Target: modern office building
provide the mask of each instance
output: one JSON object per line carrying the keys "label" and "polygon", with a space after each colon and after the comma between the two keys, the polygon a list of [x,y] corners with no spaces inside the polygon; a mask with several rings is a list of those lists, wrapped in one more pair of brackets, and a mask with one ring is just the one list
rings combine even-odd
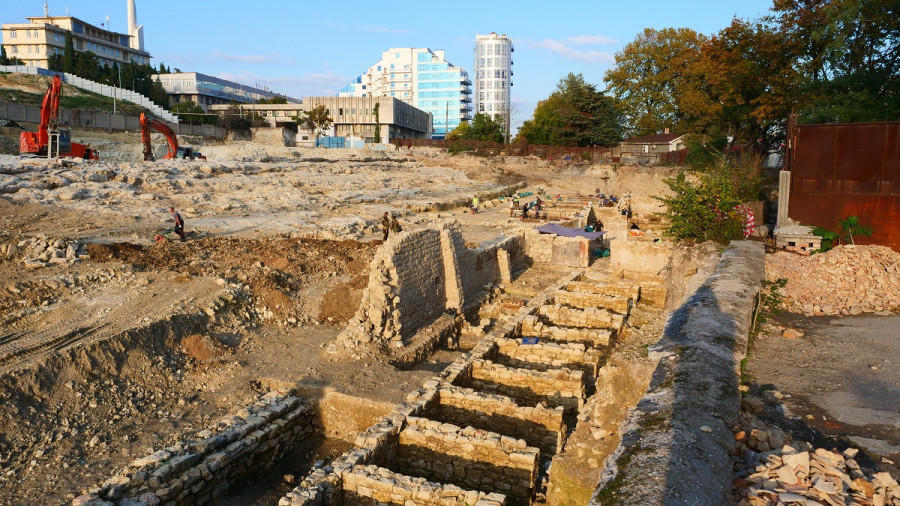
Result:
{"label": "modern office building", "polygon": [[182,102],[193,101],[206,111],[210,105],[217,104],[244,103],[253,103],[263,99],[270,99],[276,97],[284,98],[290,103],[299,103],[299,100],[269,91],[195,72],[180,72],[182,73],[155,74],[154,79],[158,80],[169,95],[169,106]]}
{"label": "modern office building", "polygon": [[340,91],[338,97],[394,97],[432,115],[433,119],[433,138],[442,138],[462,122],[468,121],[471,117],[471,82],[466,71],[446,61],[444,51],[425,48],[392,48],[382,53],[382,58]]}
{"label": "modern office building", "polygon": [[[334,124],[327,134],[342,137],[359,137],[369,142],[374,142],[376,129],[380,130],[381,143],[387,143],[396,138],[429,138],[432,133],[432,119],[430,114],[395,98],[370,96],[362,97],[330,97],[305,97],[300,103],[284,104],[243,104],[236,106],[242,114],[251,113],[263,118],[272,127],[296,126],[294,118],[319,106],[325,106]],[[211,105],[208,110],[220,114],[226,114],[230,112],[232,105]],[[305,145],[314,138],[310,132],[299,131],[297,142]],[[378,104],[378,113],[376,118],[375,109]]]}
{"label": "modern office building", "polygon": [[66,33],[72,33],[74,51],[79,52],[93,52],[101,64],[109,65],[114,63],[123,64],[131,62],[138,64],[149,64],[151,56],[143,47],[143,25],[137,27],[134,0],[128,0],[129,34],[119,33],[98,27],[71,16],[49,16],[49,10],[45,4],[44,17],[26,17],[28,23],[12,24],[3,24],[0,28],[2,35],[2,44],[5,48],[7,57],[20,59],[26,65],[48,68],[48,61],[52,56],[64,54]]}
{"label": "modern office building", "polygon": [[500,35],[493,32],[488,35],[476,35],[474,66],[475,98],[475,113],[487,114],[493,118],[501,120],[504,126],[504,132],[509,135],[511,109],[510,104],[510,90],[512,86],[512,55],[514,48],[512,41],[505,34]]}

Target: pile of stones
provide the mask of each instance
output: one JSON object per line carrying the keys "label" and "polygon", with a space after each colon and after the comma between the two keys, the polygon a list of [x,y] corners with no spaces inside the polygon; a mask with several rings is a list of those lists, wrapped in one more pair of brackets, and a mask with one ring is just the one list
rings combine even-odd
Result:
{"label": "pile of stones", "polygon": [[38,236],[33,238],[22,240],[17,243],[11,243],[4,245],[0,245],[0,257],[13,258],[21,254],[24,266],[29,269],[36,269],[55,264],[71,264],[81,261],[87,254],[85,246],[77,241],[64,239],[49,239],[45,236]]}
{"label": "pile of stones", "polygon": [[785,277],[789,281],[782,291],[787,310],[808,315],[852,315],[868,312],[900,312],[900,253],[883,246],[861,246],[847,245],[837,247],[827,252],[804,257],[786,251],[766,256],[766,275],[769,282]]}
{"label": "pile of stones", "polygon": [[900,505],[900,485],[886,472],[876,473],[868,479],[854,458],[859,450],[850,447],[841,454],[821,448],[815,449],[808,443],[800,442],[763,453],[747,452],[746,469],[739,473],[734,486],[747,494],[737,503],[743,506],[748,505],[757,506],[781,504],[829,505]]}

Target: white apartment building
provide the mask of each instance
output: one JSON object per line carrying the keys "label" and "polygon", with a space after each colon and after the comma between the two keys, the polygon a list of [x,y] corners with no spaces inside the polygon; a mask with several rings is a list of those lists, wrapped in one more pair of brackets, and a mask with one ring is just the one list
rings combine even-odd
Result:
{"label": "white apartment building", "polygon": [[433,119],[433,138],[442,138],[462,122],[468,121],[471,116],[471,82],[466,71],[446,61],[444,51],[425,48],[392,48],[382,53],[382,58],[340,91],[338,97],[394,97],[432,115]]}
{"label": "white apartment building", "polygon": [[510,127],[510,89],[512,85],[512,55],[514,48],[511,40],[505,34],[499,35],[493,32],[488,35],[476,35],[476,43],[474,52],[475,112],[489,115],[493,118],[501,120],[504,126],[504,133],[508,135]]}

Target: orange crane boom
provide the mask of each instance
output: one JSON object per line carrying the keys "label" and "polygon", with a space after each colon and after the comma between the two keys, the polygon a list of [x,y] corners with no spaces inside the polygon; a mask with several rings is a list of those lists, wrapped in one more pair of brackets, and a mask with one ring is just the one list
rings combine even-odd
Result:
{"label": "orange crane boom", "polygon": [[98,159],[98,153],[87,146],[69,141],[69,130],[58,130],[59,108],[59,103],[62,91],[61,81],[57,73],[53,78],[42,101],[40,120],[37,132],[21,132],[20,137],[20,154],[30,154],[47,155],[51,132],[58,135],[58,151],[60,156],[75,157],[87,159]]}
{"label": "orange crane boom", "polygon": [[155,160],[152,150],[150,131],[151,128],[162,134],[166,138],[167,144],[167,152],[163,159],[187,158],[192,159],[197,158],[206,159],[202,154],[188,147],[179,147],[177,137],[174,131],[167,125],[163,122],[157,119],[148,117],[143,111],[139,117],[143,146],[144,161],[151,161]]}

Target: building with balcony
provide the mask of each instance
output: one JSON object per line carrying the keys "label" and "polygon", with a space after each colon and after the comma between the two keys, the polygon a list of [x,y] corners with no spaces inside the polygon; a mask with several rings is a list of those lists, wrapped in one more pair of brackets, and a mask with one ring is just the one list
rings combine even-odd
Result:
{"label": "building with balcony", "polygon": [[169,96],[169,106],[182,102],[193,101],[207,112],[210,105],[238,103],[248,104],[267,99],[278,97],[284,98],[290,103],[301,103],[296,99],[278,94],[271,91],[245,85],[196,72],[183,72],[179,73],[157,74],[153,78],[159,81]]}
{"label": "building with balcony", "polygon": [[443,50],[433,50],[426,48],[392,48],[382,53],[382,58],[340,91],[338,97],[394,97],[430,114],[433,119],[433,138],[443,138],[458,125],[471,119],[471,82],[466,71],[447,61]]}
{"label": "building with balcony", "polygon": [[504,133],[508,136],[510,129],[510,117],[511,111],[510,100],[513,73],[512,68],[512,55],[514,48],[511,40],[505,34],[500,35],[493,32],[487,35],[476,35],[476,43],[474,52],[475,112],[489,115],[493,118],[501,121],[504,127]]}
{"label": "building with balcony", "polygon": [[128,0],[128,10],[129,34],[119,33],[98,27],[71,16],[50,16],[47,6],[42,17],[26,17],[27,23],[0,25],[0,31],[7,56],[21,60],[27,65],[49,69],[49,59],[55,55],[63,55],[65,48],[66,33],[71,33],[75,52],[93,52],[102,65],[135,63],[140,65],[149,64],[151,56],[143,47],[143,25],[137,27],[134,0]]}

